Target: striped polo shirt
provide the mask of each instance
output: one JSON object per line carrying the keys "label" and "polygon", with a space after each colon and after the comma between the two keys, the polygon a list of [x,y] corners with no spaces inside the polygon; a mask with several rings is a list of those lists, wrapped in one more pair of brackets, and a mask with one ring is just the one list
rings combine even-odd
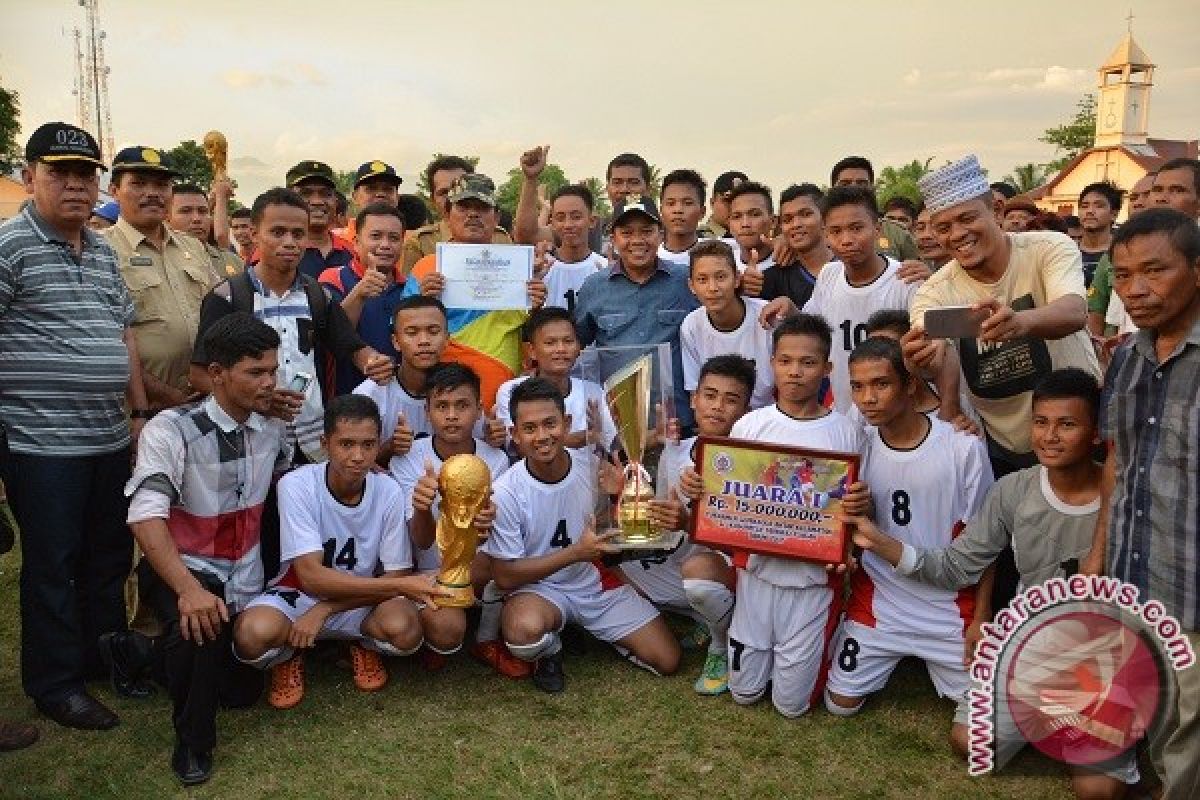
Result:
{"label": "striped polo shirt", "polygon": [[27,202],[18,215],[0,225],[0,420],[6,429],[12,451],[29,455],[74,457],[111,453],[129,445],[130,434],[123,404],[129,377],[128,352],[122,336],[134,319],[135,310],[111,247],[87,227],[82,232],[82,253],[77,255],[71,245]]}
{"label": "striped polo shirt", "polygon": [[292,451],[284,423],[254,413],[240,426],[211,395],[203,401],[165,410],[148,422],[140,438],[135,471],[124,491],[131,499],[127,520],[129,524],[163,518],[183,561],[190,570],[211,575],[225,585],[225,600],[235,612],[262,590],[264,579],[260,548],[261,517],[273,476],[290,464]]}

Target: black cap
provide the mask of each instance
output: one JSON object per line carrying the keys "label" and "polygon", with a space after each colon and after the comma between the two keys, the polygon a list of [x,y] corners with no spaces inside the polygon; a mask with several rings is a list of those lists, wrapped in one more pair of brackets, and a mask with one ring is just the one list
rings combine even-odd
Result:
{"label": "black cap", "polygon": [[293,187],[302,182],[314,179],[320,180],[326,183],[332,188],[337,189],[334,173],[330,166],[322,162],[314,161],[302,161],[297,164],[287,171],[285,180],[288,187]]}
{"label": "black cap", "polygon": [[635,214],[641,214],[649,218],[657,224],[662,225],[661,215],[651,197],[637,194],[629,194],[617,203],[610,224],[610,228],[617,226],[625,217]]}
{"label": "black cap", "polygon": [[394,167],[382,161],[375,160],[361,164],[356,173],[354,187],[356,188],[364,181],[378,177],[388,179],[397,186],[403,183],[403,179],[398,176]]}
{"label": "black cap", "polygon": [[113,159],[112,170],[114,175],[124,171],[137,172],[154,172],[170,177],[177,177],[181,174],[168,166],[162,153],[156,149],[138,145],[124,148],[117,153]]}
{"label": "black cap", "polygon": [[713,195],[723,195],[731,191],[740,183],[748,181],[748,177],[745,173],[738,171],[728,171],[719,175],[713,185]]}
{"label": "black cap", "polygon": [[101,158],[100,148],[93,136],[85,130],[63,122],[53,122],[44,124],[35,130],[28,141],[25,151],[25,160],[30,163],[37,161],[49,163],[80,162],[89,163],[103,170],[107,169]]}

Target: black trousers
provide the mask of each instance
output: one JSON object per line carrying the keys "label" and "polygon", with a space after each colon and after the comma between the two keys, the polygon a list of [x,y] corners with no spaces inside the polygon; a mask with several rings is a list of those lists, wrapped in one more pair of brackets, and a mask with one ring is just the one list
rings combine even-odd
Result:
{"label": "black trousers", "polygon": [[[222,625],[218,639],[200,644],[180,636],[178,597],[158,576],[145,560],[138,567],[138,582],[144,585],[146,598],[165,626],[165,632],[159,643],[172,704],[172,721],[178,741],[194,750],[210,752],[216,745],[216,717],[218,708],[243,708],[253,705],[262,693],[265,679],[262,671],[240,662],[233,656],[232,631],[235,618]],[[224,600],[224,586],[211,576],[193,571],[193,575],[209,590]]]}
{"label": "black trousers", "polygon": [[102,633],[127,629],[123,587],[131,565],[133,539],[126,525],[127,503],[123,491],[130,474],[130,451],[123,449],[114,453],[83,457],[63,457],[10,454],[0,459],[0,468],[13,512],[21,529],[22,562],[20,580],[21,624],[21,670],[24,692],[33,699],[51,701],[83,688],[84,680],[106,674],[98,653],[97,640]]}

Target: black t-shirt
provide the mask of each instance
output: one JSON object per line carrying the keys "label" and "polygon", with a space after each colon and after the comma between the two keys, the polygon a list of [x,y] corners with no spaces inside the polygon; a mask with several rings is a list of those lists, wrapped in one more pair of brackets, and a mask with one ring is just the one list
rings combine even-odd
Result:
{"label": "black t-shirt", "polygon": [[802,308],[812,294],[816,278],[798,261],[795,265],[784,266],[776,264],[769,267],[763,271],[763,286],[760,298],[769,301],[781,296],[788,296],[798,308]]}
{"label": "black t-shirt", "polygon": [[1107,251],[1099,251],[1093,252],[1085,251],[1081,251],[1085,282],[1085,286],[1090,288],[1093,281],[1097,266],[1099,262]]}

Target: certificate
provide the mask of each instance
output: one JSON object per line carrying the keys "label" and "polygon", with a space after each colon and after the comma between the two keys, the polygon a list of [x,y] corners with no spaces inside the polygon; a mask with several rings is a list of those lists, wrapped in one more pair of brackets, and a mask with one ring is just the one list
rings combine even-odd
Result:
{"label": "certificate", "polygon": [[534,247],[519,245],[465,244],[443,242],[436,245],[436,269],[445,277],[441,300],[447,308],[487,311],[528,309],[530,305],[528,296],[527,283],[532,277]]}
{"label": "certificate", "polygon": [[727,549],[780,556],[829,564],[842,564],[846,557],[846,527],[836,519],[848,487],[856,481],[859,458],[857,454],[831,452],[715,437],[700,437],[695,465],[704,485],[704,493],[696,503],[691,522],[694,541]]}

